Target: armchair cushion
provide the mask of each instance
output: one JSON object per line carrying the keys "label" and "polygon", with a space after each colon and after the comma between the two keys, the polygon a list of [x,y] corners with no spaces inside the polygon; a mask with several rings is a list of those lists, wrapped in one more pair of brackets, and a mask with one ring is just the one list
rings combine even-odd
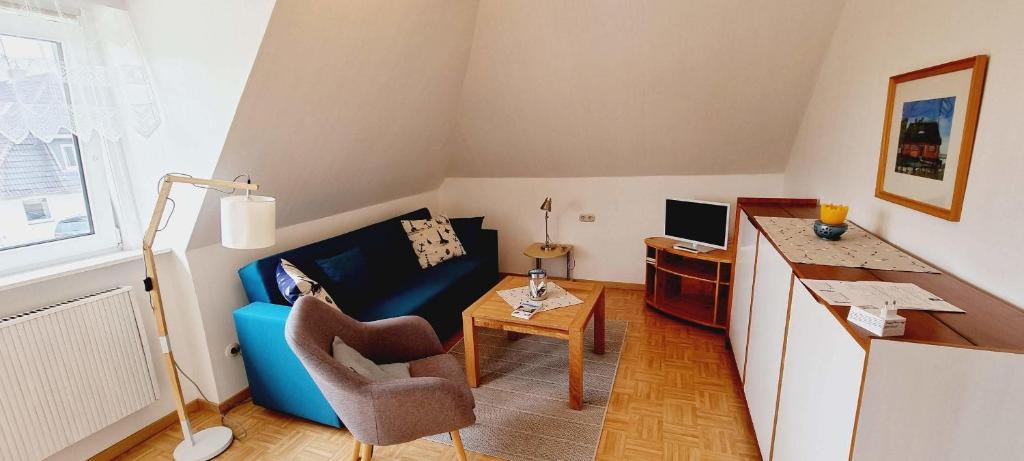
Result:
{"label": "armchair cushion", "polygon": [[334,358],[343,365],[347,366],[353,371],[373,381],[384,381],[392,379],[402,379],[410,377],[410,367],[408,363],[403,362],[384,364],[380,365],[368,359],[354,349],[345,344],[339,337],[335,337],[332,348]]}

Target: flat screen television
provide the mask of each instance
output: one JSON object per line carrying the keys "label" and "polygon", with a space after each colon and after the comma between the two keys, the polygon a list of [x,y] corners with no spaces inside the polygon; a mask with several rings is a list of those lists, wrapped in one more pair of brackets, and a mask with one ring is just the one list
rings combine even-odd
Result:
{"label": "flat screen television", "polygon": [[674,248],[696,252],[706,252],[715,249],[726,250],[728,241],[729,204],[694,200],[682,200],[666,199],[664,236],[683,241]]}

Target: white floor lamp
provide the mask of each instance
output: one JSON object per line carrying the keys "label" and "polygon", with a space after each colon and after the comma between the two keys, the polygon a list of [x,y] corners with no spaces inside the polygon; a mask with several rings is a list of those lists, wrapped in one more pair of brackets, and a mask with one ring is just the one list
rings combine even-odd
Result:
{"label": "white floor lamp", "polygon": [[246,190],[246,195],[230,195],[221,199],[221,221],[222,245],[228,248],[243,249],[252,249],[269,247],[275,243],[275,198],[250,195],[250,191],[258,190],[258,185],[244,182],[194,178],[186,175],[170,174],[162,178],[155,208],[143,240],[143,251],[147,277],[144,282],[152,303],[156,319],[156,326],[161,349],[164,355],[184,439],[174,450],[174,460],[179,461],[205,461],[215,457],[227,449],[233,439],[233,432],[228,427],[218,426],[193,433],[186,410],[176,366],[167,336],[167,328],[152,247],[156,234],[160,229],[160,225],[173,183],[182,183],[217,190],[221,189]]}

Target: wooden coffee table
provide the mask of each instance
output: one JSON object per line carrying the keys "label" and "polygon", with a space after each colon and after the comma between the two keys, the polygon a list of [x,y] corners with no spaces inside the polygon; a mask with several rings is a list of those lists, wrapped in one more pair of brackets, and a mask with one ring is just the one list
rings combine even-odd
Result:
{"label": "wooden coffee table", "polygon": [[538,313],[528,320],[511,317],[513,308],[498,295],[496,291],[528,285],[528,278],[520,276],[508,276],[463,312],[464,336],[467,378],[470,386],[475,388],[480,384],[479,361],[476,343],[476,328],[483,327],[514,333],[530,334],[565,339],[569,344],[569,407],[578,410],[582,407],[583,383],[583,354],[584,332],[590,319],[594,318],[594,353],[603,354],[605,349],[605,312],[603,288],[600,284],[559,280],[555,283],[581,299],[584,303]]}

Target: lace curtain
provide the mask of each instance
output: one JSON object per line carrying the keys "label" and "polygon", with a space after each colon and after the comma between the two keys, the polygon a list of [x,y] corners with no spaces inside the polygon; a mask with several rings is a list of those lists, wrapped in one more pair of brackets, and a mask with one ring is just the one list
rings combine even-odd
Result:
{"label": "lace curtain", "polygon": [[97,4],[59,0],[0,0],[0,154],[11,143],[19,143],[30,134],[48,143],[59,135],[74,134],[87,143],[96,135],[107,141],[118,141],[129,131],[148,138],[157,128],[161,121],[150,79],[129,18],[125,11]]}

